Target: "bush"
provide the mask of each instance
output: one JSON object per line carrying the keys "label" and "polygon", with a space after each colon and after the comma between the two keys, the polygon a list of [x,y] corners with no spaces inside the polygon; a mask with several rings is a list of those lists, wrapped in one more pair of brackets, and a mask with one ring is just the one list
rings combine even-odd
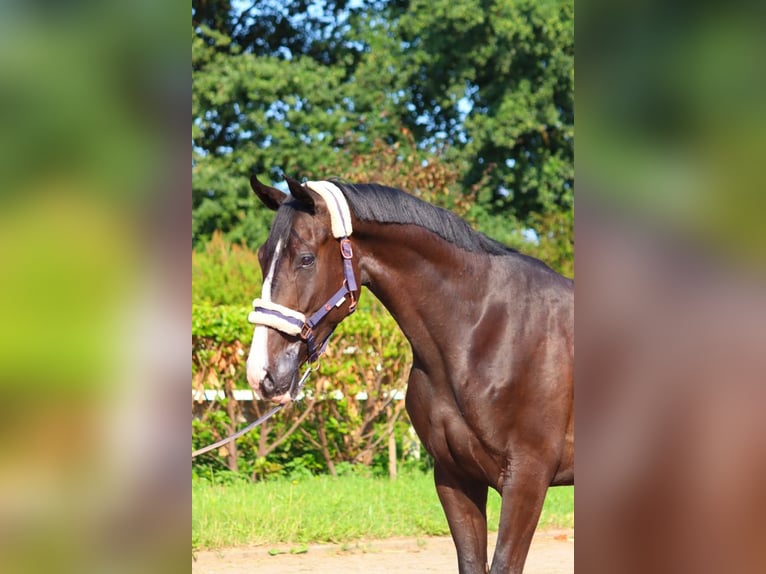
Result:
{"label": "bush", "polygon": [[245,247],[227,242],[220,233],[216,232],[209,241],[197,251],[192,251],[192,304],[247,306],[259,293],[262,280],[257,254]]}

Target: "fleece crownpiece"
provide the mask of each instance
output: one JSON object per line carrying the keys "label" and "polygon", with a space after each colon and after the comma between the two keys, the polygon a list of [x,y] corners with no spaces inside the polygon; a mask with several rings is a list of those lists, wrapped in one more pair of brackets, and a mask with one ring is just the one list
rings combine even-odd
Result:
{"label": "fleece crownpiece", "polygon": [[352,228],[350,210],[345,197],[339,188],[331,182],[327,181],[308,181],[304,185],[321,196],[327,205],[331,220],[331,227],[334,238],[350,237],[352,233]]}

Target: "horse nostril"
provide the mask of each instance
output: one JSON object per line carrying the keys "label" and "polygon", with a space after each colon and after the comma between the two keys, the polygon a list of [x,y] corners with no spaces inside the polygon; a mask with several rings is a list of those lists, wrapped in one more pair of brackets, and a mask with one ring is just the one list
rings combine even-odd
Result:
{"label": "horse nostril", "polygon": [[270,373],[266,372],[266,373],[260,384],[262,391],[267,394],[272,393],[274,390],[275,385],[273,380],[271,377]]}

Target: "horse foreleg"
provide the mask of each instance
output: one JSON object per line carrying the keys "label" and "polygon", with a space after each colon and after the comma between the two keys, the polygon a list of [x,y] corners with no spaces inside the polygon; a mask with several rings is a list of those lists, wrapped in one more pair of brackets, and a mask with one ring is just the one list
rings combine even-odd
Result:
{"label": "horse foreleg", "polygon": [[547,465],[533,458],[527,457],[512,467],[502,487],[502,503],[497,542],[490,572],[492,574],[520,574],[523,570],[524,565],[535,529],[538,522],[547,490],[550,483],[553,470]]}
{"label": "horse foreleg", "polygon": [[434,474],[437,492],[446,515],[452,537],[457,550],[459,574],[486,574],[488,570],[487,559],[487,531],[486,516],[487,486],[459,479],[444,469],[437,463],[434,470]]}

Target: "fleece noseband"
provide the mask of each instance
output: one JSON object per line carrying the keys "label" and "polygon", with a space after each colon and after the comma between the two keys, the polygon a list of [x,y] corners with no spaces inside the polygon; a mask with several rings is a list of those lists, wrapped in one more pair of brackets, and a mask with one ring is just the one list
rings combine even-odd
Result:
{"label": "fleece noseband", "polygon": [[339,240],[340,251],[343,262],[344,278],[342,285],[328,301],[307,319],[304,314],[279,304],[258,298],[253,301],[253,310],[247,318],[250,323],[268,326],[292,336],[297,336],[306,342],[309,362],[314,362],[324,351],[332,331],[318,346],[313,331],[334,307],[340,307],[349,297],[348,316],[355,311],[357,303],[356,294],[358,289],[353,270],[353,252],[349,237],[352,232],[351,218],[348,203],[339,188],[331,182],[320,181],[303,184],[317,193],[324,199],[331,217],[331,229],[334,237]]}

